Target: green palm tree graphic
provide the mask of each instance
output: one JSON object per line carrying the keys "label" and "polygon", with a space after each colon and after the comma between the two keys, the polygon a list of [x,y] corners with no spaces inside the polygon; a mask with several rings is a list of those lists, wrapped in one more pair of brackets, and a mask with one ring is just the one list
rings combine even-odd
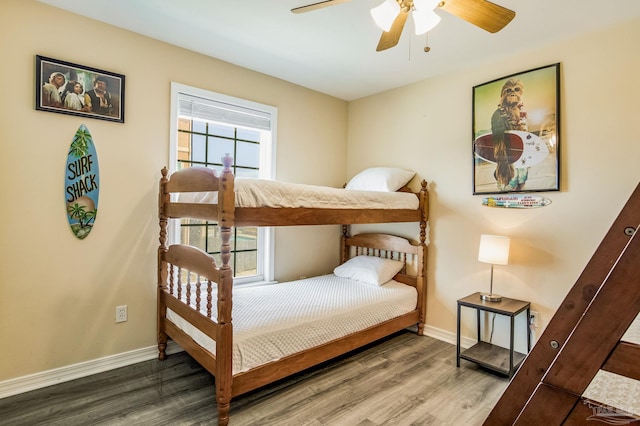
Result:
{"label": "green palm tree graphic", "polygon": [[[72,230],[78,238],[83,239],[88,235],[92,228],[92,223],[95,219],[97,214],[97,209],[86,211],[86,206],[76,203],[67,206],[67,213],[70,219],[76,219],[78,223],[72,225]],[[83,124],[78,130],[75,135],[69,150],[68,155],[78,158],[88,155],[90,146],[93,142],[90,133]]]}
{"label": "green palm tree graphic", "polygon": [[70,147],[68,155],[73,155],[75,158],[79,158],[88,154],[89,147],[93,142],[90,134],[87,128],[83,126],[80,127],[76,133]]}
{"label": "green palm tree graphic", "polygon": [[95,220],[97,210],[87,211],[85,210],[86,206],[81,206],[77,202],[72,205],[67,207],[67,212],[70,217],[78,220],[80,228],[90,227],[93,220]]}

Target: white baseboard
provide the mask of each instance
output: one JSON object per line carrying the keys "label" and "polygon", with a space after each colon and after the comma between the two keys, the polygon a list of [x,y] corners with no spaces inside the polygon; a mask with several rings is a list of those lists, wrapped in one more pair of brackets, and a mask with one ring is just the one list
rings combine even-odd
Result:
{"label": "white baseboard", "polygon": [[[435,338],[442,341],[455,345],[457,344],[456,334],[440,329],[430,326],[426,325],[424,331],[424,335]],[[461,348],[467,349],[478,342],[474,339],[469,337],[461,336]]]}
{"label": "white baseboard", "polygon": [[[0,382],[0,399],[38,389],[122,367],[157,358],[157,345],[149,347],[72,365]],[[425,335],[456,345],[456,334],[427,325],[424,331]],[[182,348],[170,340],[167,347],[167,354],[181,352]],[[473,339],[462,336],[461,341],[461,347],[468,348],[477,342]]]}
{"label": "white baseboard", "polygon": [[[72,365],[0,382],[0,399],[15,395],[84,377],[145,361],[156,359],[158,355],[157,345],[148,347]],[[170,340],[167,347],[167,354],[176,353],[182,351],[181,347]]]}

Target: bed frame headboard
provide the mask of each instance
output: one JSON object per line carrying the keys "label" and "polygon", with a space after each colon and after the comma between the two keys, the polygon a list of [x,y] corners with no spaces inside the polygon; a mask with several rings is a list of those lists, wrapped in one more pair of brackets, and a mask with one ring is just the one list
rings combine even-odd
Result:
{"label": "bed frame headboard", "polygon": [[341,263],[345,262],[351,258],[360,255],[365,255],[386,258],[400,261],[404,263],[403,268],[394,279],[409,285],[416,287],[424,285],[425,279],[426,245],[423,241],[419,242],[415,242],[405,238],[389,234],[375,233],[364,233],[353,236],[343,235],[342,239],[341,256]]}
{"label": "bed frame headboard", "polygon": [[405,266],[393,279],[397,281],[415,287],[418,293],[418,303],[417,308],[420,313],[420,321],[418,325],[418,334],[422,335],[424,331],[424,325],[426,318],[426,306],[427,284],[426,274],[427,254],[427,248],[425,242],[426,236],[424,224],[421,222],[421,233],[419,242],[412,241],[405,238],[388,234],[374,233],[366,233],[348,236],[348,226],[343,226],[343,234],[341,240],[341,264],[358,255],[367,255],[393,259],[404,262]]}

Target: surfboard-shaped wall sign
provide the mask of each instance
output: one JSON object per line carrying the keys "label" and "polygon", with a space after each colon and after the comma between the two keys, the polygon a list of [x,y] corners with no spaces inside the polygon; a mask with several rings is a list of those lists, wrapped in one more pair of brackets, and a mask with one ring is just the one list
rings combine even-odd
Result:
{"label": "surfboard-shaped wall sign", "polygon": [[540,196],[524,195],[503,195],[499,196],[483,198],[482,203],[483,205],[491,207],[514,208],[532,208],[543,207],[551,204],[551,200]]}
{"label": "surfboard-shaped wall sign", "polygon": [[99,169],[97,153],[90,133],[87,127],[83,124],[76,131],[69,149],[65,170],[65,200],[68,222],[73,233],[78,239],[83,239],[91,232],[97,215],[99,192]]}

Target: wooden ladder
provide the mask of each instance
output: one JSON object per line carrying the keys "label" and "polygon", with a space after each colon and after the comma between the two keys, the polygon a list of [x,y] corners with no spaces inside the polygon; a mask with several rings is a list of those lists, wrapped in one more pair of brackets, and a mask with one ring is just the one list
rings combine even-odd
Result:
{"label": "wooden ladder", "polygon": [[600,368],[640,381],[640,345],[619,341],[640,310],[640,183],[636,188],[574,285],[560,306],[537,343],[527,357],[483,425],[490,426],[521,425],[567,425],[584,424],[587,418],[593,414],[593,408],[584,403],[582,395]]}

